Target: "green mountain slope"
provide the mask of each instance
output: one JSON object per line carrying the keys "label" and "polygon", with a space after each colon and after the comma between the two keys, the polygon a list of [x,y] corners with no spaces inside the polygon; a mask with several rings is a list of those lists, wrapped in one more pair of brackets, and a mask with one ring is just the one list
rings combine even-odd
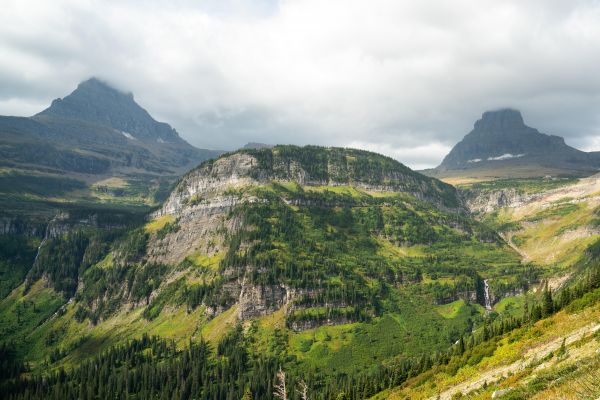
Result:
{"label": "green mountain slope", "polygon": [[[594,353],[598,279],[597,178],[555,180],[543,179],[502,180],[456,188],[414,172],[389,158],[359,150],[315,147],[276,146],[271,148],[241,150],[204,163],[181,178],[162,206],[142,222],[140,213],[74,209],[51,220],[4,220],[1,244],[3,282],[0,315],[2,390],[19,398],[44,398],[53,393],[62,398],[93,396],[239,399],[247,390],[256,399],[272,399],[278,369],[285,372],[291,398],[301,398],[295,390],[305,382],[311,398],[423,398],[440,395],[445,399],[463,393],[486,399],[495,391],[509,389],[513,399],[565,393],[571,388],[562,379],[584,383],[593,378]],[[101,371],[98,380],[91,371]]]}
{"label": "green mountain slope", "polygon": [[501,319],[494,314],[488,320],[489,330],[481,329],[463,340],[466,346],[453,346],[447,359],[418,375],[408,379],[400,387],[383,392],[374,398],[405,399],[443,398],[504,399],[597,398],[600,393],[597,383],[600,377],[597,372],[600,325],[598,325],[600,278],[598,214],[600,184],[596,175],[585,179],[512,179],[464,185],[461,189],[467,205],[484,223],[498,231],[523,258],[524,262],[535,263],[544,279],[542,285],[532,287],[522,295],[505,298],[494,306],[495,311],[504,315]]}
{"label": "green mountain slope", "polygon": [[477,399],[499,398],[504,399],[594,399],[600,395],[598,367],[600,363],[600,323],[600,266],[598,249],[600,243],[598,239],[585,253],[577,266],[581,270],[573,282],[552,293],[549,289],[539,293],[532,292],[527,295],[529,307],[514,320],[498,319],[472,334],[449,350],[448,357],[433,365],[427,371],[407,379],[402,386],[379,393],[374,399],[425,399],[429,398],[452,399],[466,398]]}
{"label": "green mountain slope", "polygon": [[[159,211],[145,225],[132,228],[101,223],[56,225],[45,238],[25,281],[0,302],[2,340],[14,344],[16,360],[26,360],[34,375],[62,367],[77,370],[82,362],[114,346],[147,334],[174,341],[177,350],[207,339],[224,358],[209,356],[215,362],[234,362],[243,352],[247,358],[234,381],[227,378],[206,391],[220,398],[239,398],[248,384],[257,398],[271,398],[274,366],[281,365],[293,379],[313,377],[311,389],[324,399],[355,386],[358,381],[371,382],[363,394],[378,391],[373,379],[397,356],[412,358],[443,350],[484,321],[486,279],[497,300],[523,290],[536,280],[536,268],[521,265],[519,257],[494,231],[467,216],[463,204],[454,187],[416,173],[390,158],[363,151],[334,148],[279,146],[269,149],[243,150],[206,163],[183,177]],[[185,355],[176,351],[169,358],[175,362]],[[270,374],[265,385],[254,384]],[[352,398],[362,398],[361,392],[355,391]],[[224,386],[231,392],[216,394]]]}

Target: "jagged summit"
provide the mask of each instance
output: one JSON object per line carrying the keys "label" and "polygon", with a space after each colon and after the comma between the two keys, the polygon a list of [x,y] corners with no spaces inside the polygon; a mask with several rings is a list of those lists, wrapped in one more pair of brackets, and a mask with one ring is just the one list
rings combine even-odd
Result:
{"label": "jagged summit", "polygon": [[177,141],[179,137],[176,131],[166,123],[158,122],[152,118],[148,112],[136,103],[132,92],[124,92],[113,87],[109,84],[96,78],[91,78],[83,82],[69,95],[61,99],[55,99],[49,108],[37,114],[34,118],[40,119],[49,118],[60,118],[82,120],[95,123],[121,131],[127,135],[142,140],[150,140],[162,142],[170,142]]}
{"label": "jagged summit", "polygon": [[132,175],[144,173],[172,176],[179,175],[206,159],[221,153],[209,150],[196,149],[179,136],[175,130],[166,123],[156,121],[146,110],[136,103],[133,94],[119,89],[97,78],[92,78],[80,83],[74,91],[65,97],[54,100],[48,108],[30,118],[16,117],[0,117],[0,156],[14,164],[28,169],[33,167],[71,173]]}
{"label": "jagged summit", "polygon": [[588,174],[596,171],[600,160],[596,156],[578,150],[567,145],[562,137],[544,134],[533,128],[526,125],[520,111],[510,108],[505,108],[496,110],[484,112],[481,118],[475,122],[473,130],[466,135],[450,152],[436,169],[438,173],[447,171],[468,170],[484,170],[491,171],[516,166],[535,175],[558,174]]}

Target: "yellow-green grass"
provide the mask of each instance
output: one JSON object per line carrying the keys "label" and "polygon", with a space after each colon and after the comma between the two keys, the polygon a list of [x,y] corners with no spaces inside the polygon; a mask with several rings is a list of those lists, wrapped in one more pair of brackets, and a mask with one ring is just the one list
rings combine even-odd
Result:
{"label": "yellow-green grass", "polygon": [[209,256],[200,252],[196,252],[186,258],[190,261],[196,266],[199,267],[203,267],[213,271],[217,271],[219,267],[220,262],[224,256],[224,252],[219,252]]}
{"label": "yellow-green grass", "polygon": [[517,221],[521,221],[534,218],[536,222],[527,222],[521,223],[522,229],[512,235],[513,241],[526,255],[528,259],[540,265],[555,266],[562,268],[572,266],[580,257],[586,248],[599,237],[589,226],[594,217],[594,205],[583,202],[564,215],[554,215],[550,212],[535,211],[531,213],[521,215]]}
{"label": "yellow-green grass", "polygon": [[377,241],[379,245],[379,249],[378,250],[379,254],[385,257],[399,258],[412,257],[426,257],[426,246],[422,245],[404,246],[397,246],[393,244],[389,241],[383,238],[379,238]]}
{"label": "yellow-green grass", "polygon": [[271,314],[257,318],[251,322],[245,324],[257,330],[254,336],[256,338],[255,349],[256,350],[261,353],[269,352],[274,335],[276,330],[283,331],[286,329],[286,307],[281,307],[280,309]]}
{"label": "yellow-green grass", "polygon": [[168,223],[171,223],[175,221],[175,216],[168,214],[155,219],[147,223],[144,227],[145,231],[148,233],[154,233],[165,227]]}
{"label": "yellow-green grass", "polygon": [[113,265],[113,253],[111,252],[109,252],[103,259],[96,264],[97,267],[103,269],[111,268]]}
{"label": "yellow-green grass", "polygon": [[465,304],[464,300],[460,299],[453,302],[447,304],[436,306],[436,312],[445,318],[454,318],[459,315],[462,308]]}
{"label": "yellow-green grass", "polygon": [[[68,356],[52,367],[64,366],[68,367],[76,365],[82,361],[114,345],[134,338],[138,338],[145,334],[155,335],[174,340],[179,348],[186,346],[190,339],[199,339],[204,327],[208,327],[203,307],[199,307],[189,313],[185,306],[177,307],[167,307],[154,319],[149,321],[143,317],[144,306],[131,311],[123,310],[99,324],[93,325],[87,320],[78,323],[74,316],[77,308],[73,305],[69,305],[61,316],[46,321],[28,338],[33,345],[28,353],[28,359],[33,362],[33,366],[39,366],[41,361],[55,349],[65,350],[69,348]],[[57,333],[59,338],[57,342],[50,345],[46,345],[46,340],[52,331]]]}
{"label": "yellow-green grass", "polygon": [[325,367],[329,365],[333,355],[343,348],[351,345],[354,334],[354,328],[359,325],[357,323],[332,326],[324,326],[292,334],[289,341],[290,350],[300,360],[310,361],[310,364],[319,367]]}
{"label": "yellow-green grass", "polygon": [[214,318],[202,327],[201,334],[204,339],[214,344],[215,344],[228,332],[236,326],[239,321],[238,312],[239,306],[236,304]]}
{"label": "yellow-green grass", "polygon": [[298,183],[289,181],[277,181],[272,184],[274,190],[279,189],[279,187],[291,192],[295,192],[299,191],[301,187]]}
{"label": "yellow-green grass", "polygon": [[127,181],[122,178],[116,177],[111,177],[98,181],[93,184],[92,183],[92,188],[104,187],[111,188],[125,188],[129,185]]}
{"label": "yellow-green grass", "polygon": [[334,186],[324,185],[319,186],[303,186],[304,190],[308,192],[315,192],[319,193],[328,192],[336,193],[337,194],[348,195],[355,198],[365,197],[367,194],[363,191],[353,186],[345,185]]}
{"label": "yellow-green grass", "polygon": [[515,316],[521,315],[524,303],[524,296],[513,296],[504,298],[494,305],[493,309],[499,313],[505,314],[509,314]]}
{"label": "yellow-green grass", "polygon": [[455,185],[479,182],[493,181],[503,179],[511,179],[515,177],[524,178],[541,178],[549,175],[554,177],[559,176],[573,176],[580,175],[581,172],[541,166],[531,165],[497,167],[485,169],[480,169],[453,171],[425,171],[427,175],[437,178],[447,183]]}

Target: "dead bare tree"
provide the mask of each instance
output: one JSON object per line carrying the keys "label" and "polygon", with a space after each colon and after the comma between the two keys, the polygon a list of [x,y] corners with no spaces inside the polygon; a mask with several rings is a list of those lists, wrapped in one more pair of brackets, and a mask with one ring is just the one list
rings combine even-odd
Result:
{"label": "dead bare tree", "polygon": [[304,380],[299,380],[301,381],[297,384],[299,385],[299,389],[297,389],[297,391],[300,395],[302,400],[308,400],[308,386]]}
{"label": "dead bare tree", "polygon": [[281,400],[287,400],[288,398],[286,384],[286,379],[285,372],[280,368],[276,376],[277,380],[277,382],[274,387],[274,393],[273,393],[275,397]]}

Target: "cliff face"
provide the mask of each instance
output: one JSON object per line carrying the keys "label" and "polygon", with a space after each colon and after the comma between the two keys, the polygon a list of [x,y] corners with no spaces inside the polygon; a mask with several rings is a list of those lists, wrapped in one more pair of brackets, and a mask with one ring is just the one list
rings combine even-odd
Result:
{"label": "cliff face", "polygon": [[[338,203],[340,199],[305,195],[303,190],[322,190],[351,187],[364,192],[385,192],[392,196],[396,193],[418,202],[422,201],[441,210],[464,213],[462,202],[454,188],[439,181],[417,174],[396,161],[371,153],[354,150],[311,147],[278,146],[271,148],[245,150],[223,156],[213,161],[206,162],[183,177],[160,209],[152,215],[154,221],[168,220],[171,227],[165,234],[150,235],[145,258],[148,262],[172,265],[184,265],[194,259],[220,259],[249,251],[258,242],[244,239],[256,229],[247,220],[247,214],[239,211],[254,206],[271,206],[280,201],[292,207],[308,208],[312,207],[332,209],[349,206]],[[214,317],[234,304],[238,305],[238,317],[243,320],[270,314],[284,306],[287,314],[300,313],[309,308],[319,307],[343,309],[350,305],[342,301],[322,300],[324,290],[312,287],[318,282],[304,283],[310,287],[298,287],[285,282],[263,282],[255,277],[265,272],[262,266],[242,263],[236,267],[221,267],[218,278],[212,272],[200,279],[212,281],[221,280],[220,292],[224,300],[217,304],[206,304],[206,314]],[[335,314],[322,318],[318,321],[300,319],[289,322],[292,329],[305,329],[321,324],[333,324],[352,320],[348,315]],[[271,197],[272,185],[301,191],[289,197]],[[232,252],[232,237],[242,237],[238,251]],[[265,238],[263,246],[273,246]],[[265,215],[265,219],[278,217]],[[461,230],[460,226],[451,229]]]}
{"label": "cliff face", "polygon": [[263,184],[270,181],[294,182],[300,185],[315,186],[336,186],[349,185],[369,191],[380,191],[401,192],[432,203],[441,208],[461,212],[463,206],[455,188],[436,179],[430,178],[415,172],[393,159],[364,151],[348,149],[334,148],[283,146],[269,148],[243,151],[222,157],[215,161],[205,163],[185,176],[180,182],[161,210],[161,214],[173,214],[193,200],[195,196],[210,197],[215,193],[227,189]]}
{"label": "cliff face", "polygon": [[472,213],[476,214],[493,212],[495,210],[506,207],[513,208],[522,206],[533,200],[537,199],[542,195],[538,194],[528,194],[516,189],[501,189],[499,190],[494,190],[477,192],[468,190],[463,192],[463,196],[465,200],[465,204]]}
{"label": "cliff face", "polygon": [[[188,255],[191,249],[212,254],[224,250],[223,231],[236,232],[242,221],[228,219],[227,215],[239,205],[264,201],[255,195],[250,188],[274,183],[295,183],[301,186],[336,186],[348,185],[368,191],[385,191],[409,194],[417,199],[430,202],[443,209],[463,213],[464,208],[455,189],[437,180],[417,174],[396,161],[371,153],[346,149],[301,148],[290,146],[277,146],[273,148],[238,152],[203,164],[183,177],[161,208],[153,214],[153,219],[171,215],[177,219],[178,231],[152,242],[149,253],[150,259],[155,262],[178,263]],[[313,200],[287,200],[291,204],[298,206],[309,206]],[[317,159],[316,165],[311,163],[311,158]]]}

